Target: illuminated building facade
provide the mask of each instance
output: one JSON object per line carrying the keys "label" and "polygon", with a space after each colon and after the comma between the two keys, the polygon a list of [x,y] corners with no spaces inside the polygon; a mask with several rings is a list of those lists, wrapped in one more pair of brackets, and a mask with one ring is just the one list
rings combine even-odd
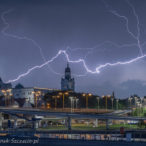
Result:
{"label": "illuminated building facade", "polygon": [[15,101],[17,101],[21,107],[25,105],[26,108],[26,105],[30,105],[27,107],[32,107],[30,106],[36,107],[41,105],[43,100],[42,99],[46,93],[55,91],[59,91],[56,89],[43,88],[33,87],[24,87],[20,84],[18,84],[18,86],[17,84],[13,90],[13,94]]}

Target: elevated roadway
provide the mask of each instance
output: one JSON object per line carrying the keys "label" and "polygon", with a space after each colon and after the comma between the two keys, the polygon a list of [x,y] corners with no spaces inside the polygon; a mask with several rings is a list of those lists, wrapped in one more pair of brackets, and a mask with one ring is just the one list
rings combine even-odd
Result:
{"label": "elevated roadway", "polygon": [[0,112],[2,113],[11,114],[9,115],[13,114],[11,115],[17,114],[21,114],[33,116],[46,116],[53,117],[68,118],[68,117],[72,118],[87,119],[85,118],[90,119],[102,119],[109,120],[107,119],[120,120],[133,120],[137,121],[142,120],[146,120],[146,117],[138,117],[122,116],[120,115],[125,114],[131,111],[129,110],[127,110],[116,113],[103,114],[87,113],[70,113],[66,112],[68,113],[62,112],[54,112],[48,111],[37,109],[28,109],[12,108],[0,108]]}

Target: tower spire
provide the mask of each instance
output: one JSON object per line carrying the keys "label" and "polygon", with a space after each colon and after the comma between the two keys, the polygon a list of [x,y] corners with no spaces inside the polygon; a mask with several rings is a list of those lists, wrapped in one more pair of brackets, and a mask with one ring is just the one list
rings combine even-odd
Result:
{"label": "tower spire", "polygon": [[69,62],[67,62],[67,68],[69,68]]}
{"label": "tower spire", "polygon": [[67,64],[67,66],[65,70],[65,78],[69,80],[71,77],[71,72],[68,61]]}

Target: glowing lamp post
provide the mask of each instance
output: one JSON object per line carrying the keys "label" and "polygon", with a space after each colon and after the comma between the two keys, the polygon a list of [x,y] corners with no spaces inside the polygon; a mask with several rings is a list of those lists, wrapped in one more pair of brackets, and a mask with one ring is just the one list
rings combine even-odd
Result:
{"label": "glowing lamp post", "polygon": [[11,101],[10,103],[11,99],[11,89],[7,89],[6,92],[8,99],[8,105],[10,105]]}
{"label": "glowing lamp post", "polygon": [[77,107],[79,99],[76,97],[75,96],[76,108],[77,110]]}
{"label": "glowing lamp post", "polygon": [[32,94],[34,94],[35,109],[36,108],[38,107],[38,101],[41,95],[41,91],[35,91],[37,92],[33,91],[32,90]]}
{"label": "glowing lamp post", "polygon": [[11,89],[4,90],[3,88],[2,92],[4,96],[5,100],[5,106],[10,105],[10,101],[12,96]]}
{"label": "glowing lamp post", "polygon": [[112,104],[112,109],[113,111],[113,106],[114,98],[113,97],[111,98]]}
{"label": "glowing lamp post", "polygon": [[83,94],[84,97],[86,97],[86,109],[88,109],[88,98],[92,96],[92,94],[90,93],[88,94]]}
{"label": "glowing lamp post", "polygon": [[118,109],[119,99],[116,99],[117,107],[117,111]]}
{"label": "glowing lamp post", "polygon": [[100,97],[98,95],[97,99],[98,105],[98,111],[99,109],[99,103]]}
{"label": "glowing lamp post", "polygon": [[63,102],[63,105],[62,106],[64,110],[64,101],[65,95],[68,95],[68,92],[63,93],[61,92],[60,91],[59,95],[62,95],[63,99],[62,98]]}
{"label": "glowing lamp post", "polygon": [[111,96],[109,95],[104,96],[103,94],[102,98],[105,99],[105,108],[107,112],[107,107],[108,103],[106,102],[108,102],[108,98],[111,98]]}
{"label": "glowing lamp post", "polygon": [[57,96],[53,96],[53,97],[55,100],[55,111],[57,107],[57,99],[61,98],[60,97],[59,95]]}
{"label": "glowing lamp post", "polygon": [[3,95],[4,93],[5,101],[5,107],[7,105],[6,98],[6,94],[7,96],[6,90],[2,90]]}
{"label": "glowing lamp post", "polygon": [[71,102],[71,112],[73,112],[74,104],[74,97],[69,97],[69,98]]}
{"label": "glowing lamp post", "polygon": [[130,105],[130,110],[132,108],[131,103],[132,98],[130,96],[129,99],[128,98]]}

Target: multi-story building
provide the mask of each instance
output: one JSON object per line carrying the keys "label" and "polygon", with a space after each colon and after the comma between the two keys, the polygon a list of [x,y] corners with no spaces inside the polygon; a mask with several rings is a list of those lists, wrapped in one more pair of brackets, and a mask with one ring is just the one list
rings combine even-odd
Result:
{"label": "multi-story building", "polygon": [[11,83],[4,83],[0,77],[0,94],[1,98],[0,101],[0,105],[9,105],[11,103],[12,95],[12,87]]}
{"label": "multi-story building", "polygon": [[74,91],[75,89],[75,83],[74,78],[71,78],[71,70],[68,63],[67,62],[67,67],[65,69],[65,74],[64,78],[61,79],[61,90],[65,91],[68,90]]}
{"label": "multi-story building", "polygon": [[46,93],[55,91],[59,91],[56,89],[41,88],[35,87],[24,87],[20,84],[18,84],[18,86],[17,84],[13,90],[13,96],[15,100],[16,101],[20,104],[18,105],[21,106],[21,107],[25,105],[25,106],[29,106],[36,107],[41,106],[41,105],[43,101],[42,99]]}

